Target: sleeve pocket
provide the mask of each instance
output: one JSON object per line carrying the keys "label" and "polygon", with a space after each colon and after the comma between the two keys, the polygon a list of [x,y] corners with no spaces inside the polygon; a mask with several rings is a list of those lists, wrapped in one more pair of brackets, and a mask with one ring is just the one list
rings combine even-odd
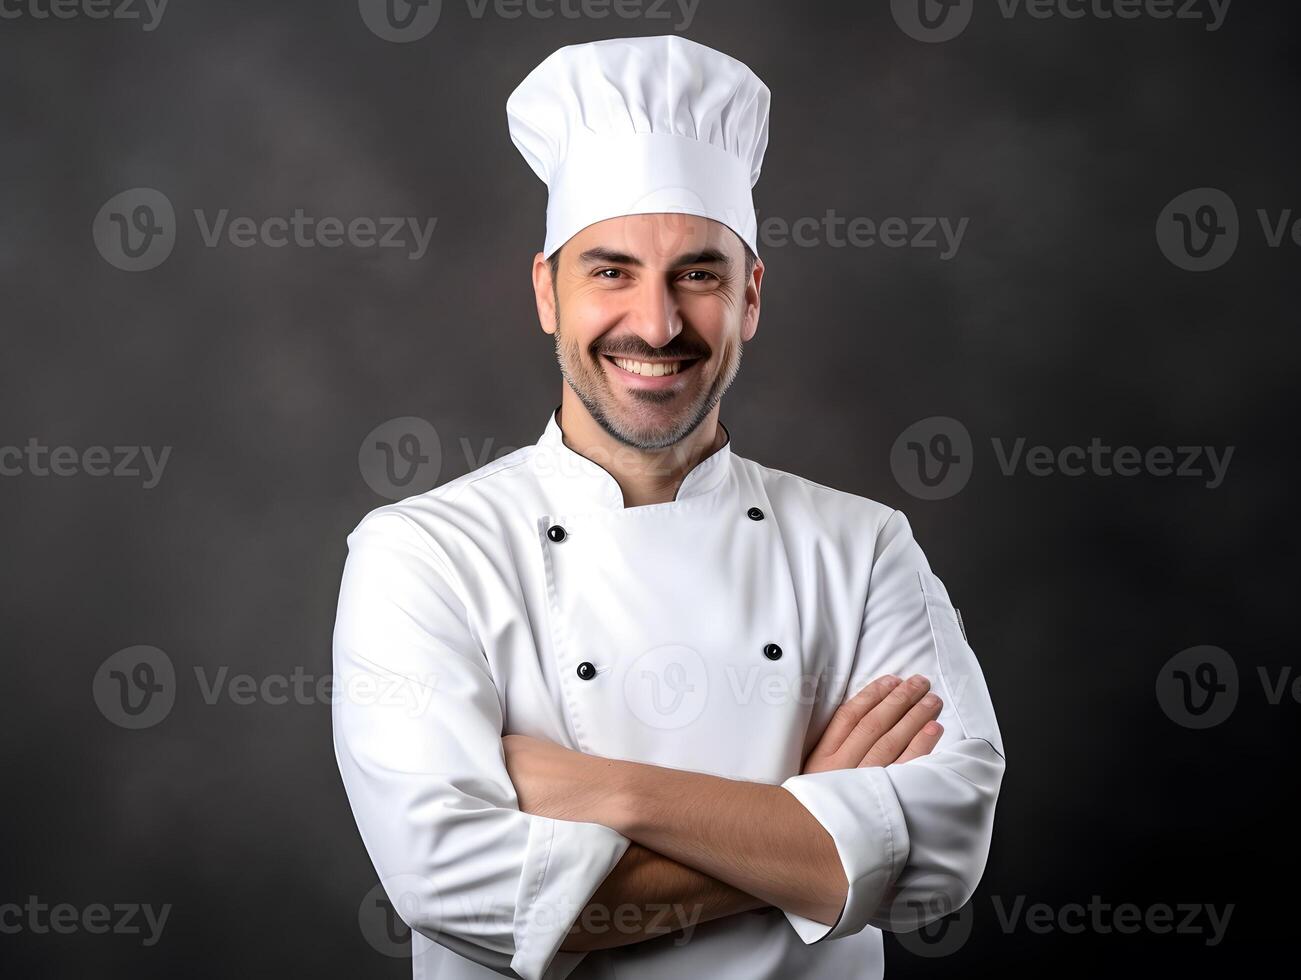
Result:
{"label": "sleeve pocket", "polygon": [[955,609],[941,580],[930,571],[922,570],[918,574],[944,686],[948,695],[947,699],[967,736],[986,740],[1003,759],[1004,748],[987,685],[975,655],[966,639]]}

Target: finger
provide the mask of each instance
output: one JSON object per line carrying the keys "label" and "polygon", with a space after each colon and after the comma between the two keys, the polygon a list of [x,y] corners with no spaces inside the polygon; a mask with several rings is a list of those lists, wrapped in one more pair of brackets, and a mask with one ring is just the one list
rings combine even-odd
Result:
{"label": "finger", "polygon": [[935,748],[943,732],[943,726],[937,721],[933,720],[924,725],[905,750],[897,759],[895,764],[901,764],[928,754]]}
{"label": "finger", "polygon": [[864,716],[880,704],[889,693],[901,683],[901,679],[893,675],[886,675],[869,683],[837,709],[814,750],[814,755],[827,756],[834,754]]}
{"label": "finger", "polygon": [[895,763],[927,723],[938,717],[944,703],[934,692],[930,692],[908,711],[889,731],[885,733],[867,753],[862,766],[886,766]]}
{"label": "finger", "polygon": [[866,757],[878,740],[893,728],[898,722],[929,691],[930,681],[922,675],[914,675],[906,681],[898,685],[874,708],[865,715],[846,738],[836,754],[846,768],[858,766]]}

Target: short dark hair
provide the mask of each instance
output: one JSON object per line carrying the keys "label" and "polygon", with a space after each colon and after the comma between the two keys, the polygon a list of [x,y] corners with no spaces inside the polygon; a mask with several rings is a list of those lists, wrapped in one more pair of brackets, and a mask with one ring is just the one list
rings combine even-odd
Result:
{"label": "short dark hair", "polygon": [[[745,241],[741,239],[745,255],[745,273],[744,278],[748,281],[752,274],[757,261],[757,255]],[[563,248],[562,244],[548,259],[552,279],[554,284],[558,275],[560,253]]]}

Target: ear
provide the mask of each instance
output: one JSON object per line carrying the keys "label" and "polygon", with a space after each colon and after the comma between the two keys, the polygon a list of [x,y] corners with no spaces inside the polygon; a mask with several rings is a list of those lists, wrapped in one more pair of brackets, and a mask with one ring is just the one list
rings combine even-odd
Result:
{"label": "ear", "polygon": [[765,269],[762,259],[757,258],[750,279],[746,282],[744,299],[745,307],[741,333],[743,341],[747,342],[757,333],[760,311],[760,296],[763,277]]}
{"label": "ear", "polygon": [[546,334],[554,334],[556,326],[556,309],[554,287],[549,263],[542,252],[538,252],[533,259],[532,280],[540,326]]}

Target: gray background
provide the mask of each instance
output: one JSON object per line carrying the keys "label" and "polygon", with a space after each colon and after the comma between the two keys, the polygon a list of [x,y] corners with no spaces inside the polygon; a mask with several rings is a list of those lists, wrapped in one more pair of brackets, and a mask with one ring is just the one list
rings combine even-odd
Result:
{"label": "gray background", "polygon": [[[931,45],[906,36],[885,3],[702,2],[683,33],[746,61],[773,89],[771,143],[755,198],[761,218],[943,216],[970,223],[953,259],[922,248],[768,246],[762,325],[722,411],[740,455],[902,508],[959,607],[993,693],[1011,762],[970,938],[952,955],[925,959],[887,938],[890,975],[955,975],[988,965],[1090,975],[1103,966],[1148,966],[1207,976],[1284,948],[1283,899],[1293,890],[1296,700],[1269,705],[1257,671],[1299,666],[1291,610],[1297,245],[1267,246],[1255,210],[1298,209],[1296,5],[1235,3],[1217,32],[1193,20],[1010,17],[983,3],[961,37]],[[4,705],[1,902],[171,904],[161,941],[147,949],[136,935],[0,933],[12,976],[409,975],[409,963],[375,951],[357,921],[374,879],[334,767],[327,704],[206,703],[193,672],[326,675],[346,533],[383,499],[365,481],[357,456],[366,433],[395,416],[426,418],[440,434],[442,483],[487,459],[537,439],[561,390],[549,340],[536,326],[527,269],[543,233],[544,190],[508,141],[503,101],[527,71],[558,45],[616,35],[671,33],[677,19],[478,18],[449,0],[431,34],[407,45],[380,40],[350,2],[173,3],[153,32],[119,19],[0,19],[0,273],[3,277],[0,445],[174,447],[160,483],[92,476],[1,476]],[[397,249],[204,246],[192,210],[265,218],[301,207],[311,216],[437,216],[430,253],[415,262]],[[990,441],[1085,446],[1095,435],[1111,445],[1236,447],[1222,486],[1189,477],[1002,474]],[[1235,905],[1223,943],[1187,934],[1003,930],[993,904],[1089,902]],[[1209,273],[1181,270],[1157,247],[1156,217],[1177,194],[1210,185],[1236,201],[1242,237],[1230,262]],[[175,251],[150,272],[121,272],[97,252],[91,225],[105,201],[136,186],[163,191],[178,214]],[[111,723],[91,695],[97,669],[113,652],[142,643],[164,650],[178,673],[175,706],[159,724],[136,732]],[[967,487],[940,501],[917,500],[894,478],[890,447],[909,424],[934,415],[961,420],[975,442]],[[1238,705],[1220,725],[1197,731],[1174,722],[1157,700],[1164,664],[1179,651],[1207,643],[1227,650],[1240,676]]]}

